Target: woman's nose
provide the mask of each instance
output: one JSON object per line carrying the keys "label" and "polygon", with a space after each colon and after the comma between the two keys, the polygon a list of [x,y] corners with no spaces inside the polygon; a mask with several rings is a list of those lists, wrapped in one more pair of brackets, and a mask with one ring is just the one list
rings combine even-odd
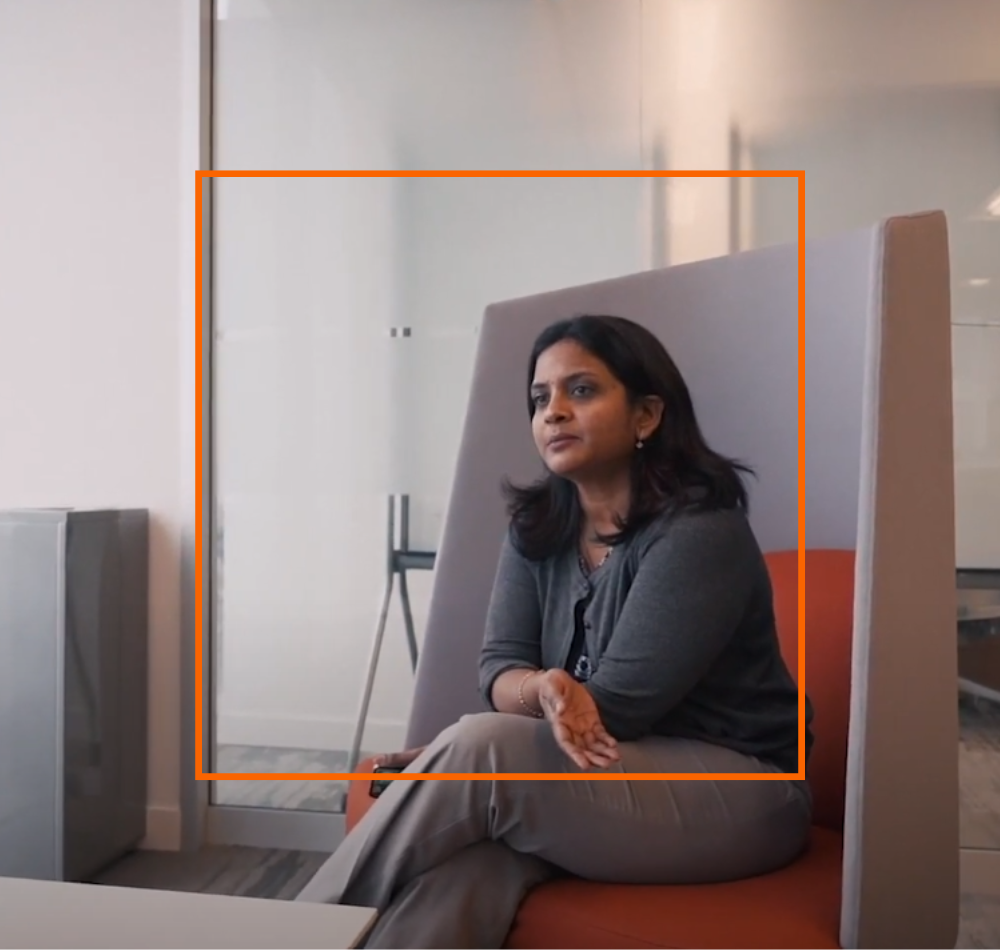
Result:
{"label": "woman's nose", "polygon": [[551,398],[546,408],[545,418],[548,423],[565,419],[568,413],[564,400],[560,398]]}

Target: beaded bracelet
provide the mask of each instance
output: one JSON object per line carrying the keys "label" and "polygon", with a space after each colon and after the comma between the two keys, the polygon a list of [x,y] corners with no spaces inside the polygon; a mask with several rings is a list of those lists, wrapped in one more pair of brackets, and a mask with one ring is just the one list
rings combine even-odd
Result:
{"label": "beaded bracelet", "polygon": [[544,712],[533,710],[526,702],[523,695],[523,688],[529,678],[543,671],[539,670],[531,670],[521,679],[517,691],[517,697],[521,706],[534,718],[544,718]]}

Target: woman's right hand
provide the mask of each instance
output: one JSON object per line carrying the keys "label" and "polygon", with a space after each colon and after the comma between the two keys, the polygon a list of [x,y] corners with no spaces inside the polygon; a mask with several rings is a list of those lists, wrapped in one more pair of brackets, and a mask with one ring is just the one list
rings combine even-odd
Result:
{"label": "woman's right hand", "polygon": [[375,765],[378,767],[385,767],[403,769],[407,768],[424,750],[426,746],[382,755],[375,758]]}
{"label": "woman's right hand", "polygon": [[582,769],[611,767],[621,759],[616,740],[604,728],[595,702],[587,689],[563,670],[553,669],[542,673],[538,696],[543,713],[550,724],[556,741],[569,758]]}

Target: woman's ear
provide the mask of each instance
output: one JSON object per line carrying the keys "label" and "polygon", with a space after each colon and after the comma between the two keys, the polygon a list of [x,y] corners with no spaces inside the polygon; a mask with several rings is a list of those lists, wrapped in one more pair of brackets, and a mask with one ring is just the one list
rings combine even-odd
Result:
{"label": "woman's ear", "polygon": [[663,417],[664,407],[663,400],[657,396],[646,396],[640,401],[638,409],[637,430],[641,435],[641,439],[647,439],[658,429]]}

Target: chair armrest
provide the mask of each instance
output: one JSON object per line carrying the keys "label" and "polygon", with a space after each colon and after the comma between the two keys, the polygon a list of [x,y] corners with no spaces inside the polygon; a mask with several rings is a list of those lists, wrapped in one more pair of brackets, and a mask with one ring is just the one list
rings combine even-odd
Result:
{"label": "chair armrest", "polygon": [[[366,779],[350,780],[346,803],[346,831],[350,832],[355,825],[361,820],[375,801],[369,794],[371,780]],[[354,770],[361,773],[372,772],[375,764],[374,756],[360,762]]]}

